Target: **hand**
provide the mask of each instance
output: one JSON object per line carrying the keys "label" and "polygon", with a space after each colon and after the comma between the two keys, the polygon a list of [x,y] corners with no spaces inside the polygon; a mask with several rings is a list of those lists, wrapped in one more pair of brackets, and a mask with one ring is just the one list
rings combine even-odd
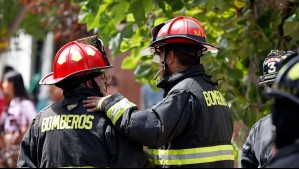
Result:
{"label": "hand", "polygon": [[83,100],[83,106],[87,108],[87,112],[95,112],[99,110],[99,108],[98,103],[101,98],[102,97],[93,96],[89,96],[91,97],[87,97],[87,100]]}

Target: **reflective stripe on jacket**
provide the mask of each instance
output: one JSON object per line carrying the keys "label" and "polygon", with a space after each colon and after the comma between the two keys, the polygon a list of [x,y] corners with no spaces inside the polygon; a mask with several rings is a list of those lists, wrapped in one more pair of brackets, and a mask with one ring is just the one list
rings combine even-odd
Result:
{"label": "reflective stripe on jacket", "polygon": [[232,145],[221,145],[217,146],[205,147],[189,149],[171,150],[167,150],[149,149],[148,152],[149,153],[151,162],[155,165],[178,165],[195,164],[213,162],[221,161],[226,160],[234,160],[234,154]]}
{"label": "reflective stripe on jacket", "polygon": [[124,112],[128,109],[132,107],[133,107],[137,106],[135,104],[130,102],[125,98],[124,98],[118,102],[114,105],[110,107],[107,113],[107,117],[111,119],[112,123],[115,124],[116,122]]}

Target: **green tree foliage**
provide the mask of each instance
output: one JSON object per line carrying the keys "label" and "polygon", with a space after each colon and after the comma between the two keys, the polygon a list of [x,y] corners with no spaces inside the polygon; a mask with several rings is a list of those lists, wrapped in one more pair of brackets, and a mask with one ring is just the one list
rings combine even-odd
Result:
{"label": "green tree foliage", "polygon": [[80,8],[78,5],[72,4],[70,0],[57,0],[53,1],[35,0],[0,0],[0,53],[5,50],[1,44],[7,44],[7,40],[9,43],[9,37],[13,36],[17,36],[18,30],[22,30],[33,37],[37,41],[44,39],[48,32],[52,31],[54,34],[55,45],[56,51],[63,45],[75,39],[81,38],[85,36],[93,35],[93,32],[87,32],[86,25],[78,23],[78,15]]}
{"label": "green tree foliage", "polygon": [[269,105],[264,103],[268,100],[262,95],[262,90],[258,85],[259,77],[262,73],[261,69],[263,60],[272,49],[290,50],[298,47],[298,33],[299,28],[298,1],[292,0],[261,1],[255,0],[166,0],[96,0],[73,0],[73,2],[79,4],[81,8],[79,16],[79,22],[87,24],[87,30],[96,30],[100,36],[112,51],[112,55],[115,57],[124,52],[130,52],[130,55],[123,60],[122,69],[135,69],[135,76],[136,80],[144,83],[149,82],[153,84],[155,83],[151,80],[158,68],[156,65],[152,64],[151,57],[141,57],[139,52],[144,48],[148,46],[151,41],[151,28],[156,25],[167,20],[180,15],[184,15],[193,17],[197,19],[203,24],[207,37],[209,43],[218,44],[222,51],[217,53],[206,53],[201,62],[206,65],[207,71],[216,80],[220,79],[224,82],[219,85],[220,90],[224,93],[233,111],[234,117],[237,120],[242,119],[249,128],[260,118],[269,113]]}

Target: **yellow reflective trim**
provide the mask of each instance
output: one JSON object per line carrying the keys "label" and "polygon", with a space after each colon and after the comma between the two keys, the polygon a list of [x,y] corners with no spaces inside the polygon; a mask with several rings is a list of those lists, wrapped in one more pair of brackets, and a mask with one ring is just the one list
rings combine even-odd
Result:
{"label": "yellow reflective trim", "polygon": [[60,55],[58,59],[57,63],[61,65],[66,62],[66,58],[68,50],[64,50]]}
{"label": "yellow reflective trim", "polygon": [[72,59],[71,57],[72,60],[77,62],[81,60],[82,58],[82,57],[79,51],[74,51],[72,54]]}
{"label": "yellow reflective trim", "polygon": [[88,55],[90,56],[94,56],[96,52],[91,48],[90,47],[86,47],[84,48]]}
{"label": "yellow reflective trim", "polygon": [[69,166],[67,167],[60,167],[63,168],[97,168],[93,166],[78,166],[80,167],[76,166]]}
{"label": "yellow reflective trim", "polygon": [[265,79],[275,78],[276,76],[276,74],[273,74],[265,76]]}
{"label": "yellow reflective trim", "polygon": [[232,145],[221,145],[217,146],[206,147],[196,148],[187,149],[171,150],[165,150],[149,149],[148,152],[149,154],[158,155],[173,155],[190,154],[201,153],[210,152],[221,151],[225,150],[229,150],[233,151],[233,149]]}
{"label": "yellow reflective trim", "polygon": [[296,63],[289,71],[287,75],[291,80],[295,80],[299,79],[299,63]]}
{"label": "yellow reflective trim", "polygon": [[111,118],[111,120],[114,125],[117,121],[123,114],[126,110],[132,107],[136,106],[136,105],[130,102],[125,98],[121,100],[114,105],[110,107],[111,108],[107,111],[107,115],[110,120]]}
{"label": "yellow reflective trim", "polygon": [[209,157],[199,158],[190,159],[174,160],[152,160],[151,158],[151,162],[156,165],[182,165],[193,164],[206,163],[219,161],[230,160],[234,160],[234,155],[222,155],[218,156]]}
{"label": "yellow reflective trim", "polygon": [[115,124],[120,117],[121,116],[122,116],[125,111],[130,108],[136,106],[136,105],[130,102],[131,107],[130,105],[130,107],[122,108],[121,108],[117,114],[113,117],[112,123],[115,125]]}
{"label": "yellow reflective trim", "polygon": [[125,98],[121,100],[112,106],[108,109],[107,114],[108,118],[112,119],[110,118],[112,118],[112,113],[113,115],[114,111],[123,107],[125,107],[126,101],[125,103]]}
{"label": "yellow reflective trim", "polygon": [[116,121],[120,118],[121,115],[122,117],[123,113],[127,110],[125,109],[120,109],[118,113],[113,117],[112,122],[115,126]]}
{"label": "yellow reflective trim", "polygon": [[194,31],[194,35],[197,36],[204,36],[200,33],[202,32],[200,31],[197,32],[195,29]]}
{"label": "yellow reflective trim", "polygon": [[192,164],[205,163],[212,162],[228,160],[234,160],[234,155],[233,146],[231,145],[217,145],[219,146],[204,147],[198,148],[194,148],[175,150],[166,150],[148,149],[148,152],[150,156],[150,160],[151,160],[153,164],[160,165],[173,165]]}

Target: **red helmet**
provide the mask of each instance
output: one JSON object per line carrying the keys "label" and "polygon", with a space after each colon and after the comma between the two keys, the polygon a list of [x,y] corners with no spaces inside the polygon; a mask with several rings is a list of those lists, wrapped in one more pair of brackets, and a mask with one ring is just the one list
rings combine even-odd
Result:
{"label": "red helmet", "polygon": [[78,41],[73,41],[63,46],[57,53],[54,59],[53,68],[53,72],[52,72],[45,76],[40,80],[39,84],[47,85],[56,84],[66,79],[74,77],[81,76],[86,74],[99,72],[104,69],[107,69],[113,67],[109,62],[106,56],[106,54],[102,44],[101,40],[94,36],[88,39],[96,40],[96,43],[92,45],[86,44],[85,41],[77,40]]}
{"label": "red helmet", "polygon": [[218,52],[219,48],[213,45],[206,43],[206,37],[205,32],[200,22],[197,20],[193,18],[185,16],[180,16],[173,19],[167,21],[156,26],[152,29],[152,43],[151,43],[149,48],[144,49],[141,51],[141,55],[147,55],[154,54],[154,47],[156,46],[160,46],[160,44],[175,43],[183,43],[198,44],[203,46],[207,48],[208,52],[209,51],[213,50]]}
{"label": "red helmet", "polygon": [[204,46],[211,50],[214,49],[214,50],[218,50],[218,48],[214,46],[207,43],[206,42],[206,37],[205,32],[200,22],[197,20],[193,18],[184,16],[180,16],[156,26],[152,29],[152,36],[153,40],[150,46],[153,47],[157,45],[161,42],[166,43],[184,43],[199,44]]}

